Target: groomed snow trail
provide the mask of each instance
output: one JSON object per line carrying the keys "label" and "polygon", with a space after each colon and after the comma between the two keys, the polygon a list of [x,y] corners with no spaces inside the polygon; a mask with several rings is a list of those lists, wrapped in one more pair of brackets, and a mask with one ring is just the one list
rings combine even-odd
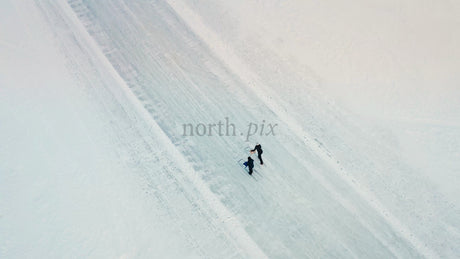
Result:
{"label": "groomed snow trail", "polygon": [[[270,98],[276,95],[268,89],[229,49],[221,48],[225,45],[197,19],[192,12],[176,2],[168,3],[157,1],[146,4],[128,4],[123,1],[101,4],[79,1],[68,1],[70,5],[98,43],[94,48],[104,49],[108,54],[106,61],[115,69],[120,82],[131,88],[127,94],[146,120],[150,119],[154,128],[169,138],[162,140],[173,145],[168,148],[174,155],[176,162],[186,168],[192,168],[186,164],[192,164],[194,169],[181,170],[195,182],[203,197],[217,213],[221,221],[226,222],[230,234],[246,252],[264,254],[239,225],[250,217],[249,211],[244,211],[237,217],[225,208],[240,207],[240,202],[215,199],[214,195],[225,193],[218,190],[227,184],[228,178],[218,181],[212,178],[217,172],[236,171],[227,164],[229,160],[226,153],[240,154],[242,149],[242,138],[225,139],[221,140],[213,138],[182,141],[181,136],[181,123],[212,123],[224,117],[230,117],[238,126],[248,122],[257,122],[262,118],[269,119],[283,126],[284,134],[298,136],[288,140],[272,139],[263,140],[266,147],[284,147],[284,155],[273,153],[272,161],[291,159],[299,162],[296,171],[281,162],[268,162],[269,168],[265,170],[267,175],[292,171],[291,179],[269,179],[278,183],[285,181],[285,186],[294,186],[291,181],[295,179],[301,183],[302,175],[295,172],[309,172],[308,181],[319,182],[328,203],[338,205],[342,211],[341,216],[349,214],[353,219],[349,224],[361,229],[391,253],[399,257],[416,252],[427,257],[436,257],[436,253],[424,244],[396,218],[369,192],[362,188],[336,162],[330,153],[315,144],[314,137],[310,137],[284,110],[290,107],[282,107]],[[277,237],[286,249],[296,255],[313,251],[299,248],[302,243],[310,241],[308,237],[285,241],[287,232]],[[280,208],[299,193],[286,192],[273,199],[271,205]],[[288,220],[305,226],[309,225],[300,218],[285,215]],[[260,243],[259,229],[248,231]],[[386,228],[385,232],[394,232],[390,241],[381,231]],[[340,254],[340,248],[329,248],[327,252]],[[316,157],[315,162],[305,162],[304,157]],[[273,255],[275,249],[264,246],[268,254]],[[344,239],[343,246],[357,254]],[[330,174],[335,172],[340,178],[331,178]],[[307,147],[297,146],[303,140]],[[270,191],[264,189],[264,195],[270,196]],[[373,249],[362,249],[364,255]],[[392,240],[396,237],[400,240],[396,245]],[[232,197],[234,190],[230,190],[227,197]],[[263,221],[264,217],[257,215],[257,219]],[[142,56],[145,52],[150,54],[147,58]],[[200,54],[190,54],[189,49]],[[273,218],[264,218],[270,223]],[[205,182],[199,183],[202,176]],[[158,42],[156,36],[164,42]],[[116,21],[111,16],[115,13]],[[104,58],[99,52],[99,58]],[[173,4],[174,10],[169,7]]]}
{"label": "groomed snow trail", "polygon": [[[57,91],[63,100],[68,100],[63,111],[50,112],[60,106],[51,102],[48,116],[52,122],[46,128],[72,137],[72,127],[76,127],[75,141],[70,137],[61,144],[76,145],[85,154],[67,155],[37,185],[32,182],[25,185],[37,190],[26,201],[41,201],[37,212],[30,213],[48,229],[55,225],[56,231],[50,234],[43,230],[43,237],[27,251],[21,251],[21,235],[13,235],[6,240],[0,237],[0,257],[69,256],[90,257],[306,258],[420,258],[456,257],[460,251],[456,209],[425,182],[384,144],[378,143],[341,110],[328,104],[321,94],[305,85],[316,85],[315,76],[290,80],[297,88],[275,86],[275,77],[267,77],[232,43],[222,39],[221,32],[216,32],[198,12],[200,4],[173,0],[126,1],[57,0],[29,1],[44,22],[41,27],[47,40],[57,50],[56,59],[68,81],[45,88],[50,92]],[[46,187],[61,185],[63,191],[59,209],[72,208],[72,201],[84,212],[86,202],[95,212],[63,221],[58,216],[46,219],[47,214],[59,215],[44,201]],[[204,136],[183,136],[184,124],[214,124],[227,119],[236,127],[236,136],[217,136],[216,128]],[[263,144],[265,165],[259,166],[255,157],[257,173],[251,178],[235,162],[246,157],[256,141]],[[245,136],[249,123],[278,124],[274,136],[255,135],[248,143]],[[13,234],[20,227],[7,224],[15,221],[8,212],[15,210],[1,198],[0,205],[8,205],[6,211],[0,211],[0,230]],[[13,152],[5,168],[15,168],[4,177],[5,182],[18,182],[20,154]],[[387,186],[391,182],[413,183],[419,190],[403,190]],[[380,145],[383,151],[367,154],[370,145]],[[77,178],[75,182],[62,180],[60,171],[69,172],[69,178]],[[440,210],[448,212],[441,222],[434,222]],[[395,169],[389,174],[398,178],[387,180],[382,170]],[[276,68],[289,72],[287,63],[280,61]],[[94,235],[88,240],[84,235],[93,227]],[[98,207],[103,207],[102,217],[97,217]],[[18,4],[17,8],[27,11],[26,4]],[[418,220],[431,223],[417,227]],[[420,194],[431,191],[428,199]],[[65,169],[66,163],[76,170]],[[36,100],[36,107],[45,106]],[[57,152],[49,157],[60,158]],[[266,60],[278,60],[275,55]],[[84,165],[85,158],[92,165]]]}
{"label": "groomed snow trail", "polygon": [[[358,218],[358,221],[371,231],[376,238],[382,242],[387,245],[390,242],[386,242],[379,237],[378,233],[374,233],[375,231],[364,222],[364,223],[361,222],[361,218],[359,215],[363,214],[356,211],[356,209],[350,203],[346,204],[343,204],[343,202],[340,198],[340,194],[336,192],[334,187],[332,187],[326,182],[317,174],[316,173],[316,178],[319,178],[323,186],[325,186],[326,190],[331,193],[333,197],[335,197],[336,203],[337,201],[341,204],[346,206],[343,206],[349,210],[350,210],[350,213]],[[130,65],[126,66],[126,64],[122,63],[118,60],[112,60],[121,72],[127,81],[135,80],[137,78],[129,78],[133,75],[141,76],[143,75],[139,75],[139,71],[134,68],[135,64],[130,66]],[[137,26],[142,28],[145,29],[145,27],[139,25],[142,25],[142,22],[138,21],[138,17],[134,16],[132,11],[122,2],[121,1],[118,5],[114,3],[114,7],[123,11],[123,13],[126,13],[125,19],[131,19],[134,26]],[[91,19],[92,17],[89,9],[84,9],[86,8],[81,9],[78,7],[81,7],[83,3],[79,1],[74,1],[70,2],[71,7],[72,6],[76,9],[78,14],[82,17],[87,18],[86,22],[90,25],[88,25],[91,30]],[[154,106],[149,99],[143,96],[147,94],[145,90],[144,91],[140,91],[137,93],[137,97],[141,99],[145,99],[143,100],[144,104],[144,107],[154,107]],[[182,115],[186,112],[182,111],[172,112],[170,111],[174,110],[171,106],[171,105],[176,106],[187,106],[181,102],[175,101],[175,105],[174,102],[172,102],[164,105],[170,105],[164,109],[169,111],[174,115],[175,114],[182,114]],[[164,12],[170,16],[168,16],[164,15],[164,16],[169,24],[172,24],[172,22],[167,20],[169,20],[174,19],[175,15],[175,14],[169,11],[169,15],[167,12],[169,8],[167,7],[169,6],[163,6],[159,5],[159,10],[165,10]],[[176,127],[176,132],[171,132],[171,130],[168,131],[166,127],[162,128],[165,132],[169,132],[169,135],[172,136],[177,135],[177,129]],[[200,90],[204,93],[209,97],[210,93],[210,92],[214,91],[211,89],[207,89],[209,90],[204,89],[205,90]],[[203,120],[198,120],[198,116],[193,116],[194,121],[198,122],[202,121],[206,123],[206,118],[201,119]],[[203,87],[204,86],[199,85],[200,81],[199,83],[195,83],[192,85],[195,85],[195,89],[203,89]],[[299,126],[290,124],[286,125],[291,127],[288,127],[295,132],[296,132],[296,128],[292,128],[292,125],[293,126],[297,126],[297,130]],[[237,107],[230,107],[228,110],[234,111],[239,110]],[[174,24],[180,30],[180,26],[182,26],[182,28],[186,28],[178,22],[176,23],[178,24]],[[198,24],[194,21],[192,21],[188,24],[191,26]],[[280,121],[284,122],[284,121],[289,118],[284,114],[281,115],[285,118],[287,118]],[[243,80],[243,85],[248,83],[246,82],[248,82],[245,77]],[[197,159],[192,159],[193,162],[197,163],[201,162]],[[210,204],[215,204],[216,207],[220,204],[214,201]],[[197,153],[196,149],[191,151],[186,153]],[[237,239],[239,239],[243,240],[243,243],[247,243],[244,238],[241,237]],[[203,103],[203,101],[199,99],[195,102],[198,103]],[[145,117],[147,118],[151,118],[153,114],[150,114]],[[184,92],[186,89],[185,87],[190,87],[187,83],[184,88],[183,89]],[[196,107],[192,106],[191,107],[186,109],[186,110],[190,110]],[[166,120],[164,113],[162,117],[162,119],[159,120]],[[213,103],[215,104],[210,103],[214,106],[218,106],[219,103]],[[217,210],[222,212],[222,208],[216,208]],[[210,99],[213,100],[213,99],[217,100],[217,96]],[[221,145],[223,147],[219,149],[225,149],[225,145]],[[191,36],[190,35],[186,35],[186,37],[190,38]],[[314,150],[317,151],[322,152],[322,150],[317,149],[319,150]],[[198,44],[199,44],[199,40],[195,40]],[[248,121],[257,121],[253,119]],[[233,216],[228,216],[229,218],[233,218]],[[306,137],[304,132],[301,133]],[[135,29],[131,30],[127,30],[130,31],[134,31]],[[95,34],[96,38],[98,37],[97,33],[96,35]],[[265,98],[265,95],[260,97]],[[202,187],[202,184],[197,185]],[[423,248],[420,246],[417,249]],[[261,91],[260,91],[255,93],[261,93]],[[281,109],[278,109],[274,111],[278,111]],[[388,249],[393,250],[391,247]],[[215,53],[219,55],[219,52]],[[214,62],[219,62],[220,60],[216,61]],[[148,110],[144,109],[142,110],[146,111]],[[236,238],[239,235],[235,235]],[[415,242],[417,246],[419,244]],[[185,70],[183,73],[186,74]],[[228,97],[227,93],[225,96]],[[187,121],[183,120],[185,121],[183,122],[189,122]],[[210,53],[210,55],[214,55],[212,54]],[[243,87],[243,91],[245,90]],[[180,37],[179,40],[181,40]],[[101,43],[104,44],[104,42]],[[299,132],[298,129],[297,132]],[[224,62],[226,61],[225,59]],[[255,78],[250,78],[253,79]],[[169,80],[171,79],[166,79]],[[178,96],[177,94],[176,97]],[[381,211],[376,211],[379,212]],[[398,231],[400,230],[399,228]]]}

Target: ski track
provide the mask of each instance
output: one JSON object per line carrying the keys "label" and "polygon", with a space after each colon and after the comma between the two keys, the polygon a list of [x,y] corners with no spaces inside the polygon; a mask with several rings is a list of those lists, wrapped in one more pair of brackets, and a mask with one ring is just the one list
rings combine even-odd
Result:
{"label": "ski track", "polygon": [[[123,45],[113,46],[103,44],[103,38],[108,36],[103,29],[93,24],[88,10],[83,2],[78,0],[60,0],[56,2],[72,29],[90,49],[92,58],[115,79],[117,85],[108,90],[118,99],[127,98],[131,103],[124,108],[128,110],[134,108],[136,113],[150,128],[148,134],[161,144],[183,174],[174,178],[178,185],[191,183],[218,218],[213,219],[213,225],[223,224],[231,239],[240,250],[238,254],[245,254],[252,258],[262,258],[273,255],[274,251],[267,253],[258,243],[261,237],[253,237],[258,231],[248,232],[249,223],[244,223],[240,217],[244,208],[233,206],[226,195],[233,193],[220,183],[228,183],[224,178],[234,179],[231,183],[247,181],[248,177],[236,173],[241,168],[219,173],[216,181],[211,179],[212,171],[226,166],[221,165],[207,169],[203,161],[214,159],[205,153],[196,153],[198,148],[196,143],[178,138],[174,132],[175,128],[165,119],[179,111],[182,115],[187,109],[192,108],[191,113],[202,114],[199,119],[212,121],[213,117],[204,115],[207,109],[220,109],[221,113],[240,117],[238,122],[253,121],[257,114],[250,113],[242,115],[237,112],[232,113],[228,110],[240,104],[233,101],[223,104],[224,97],[220,97],[218,93],[229,93],[249,110],[261,105],[265,107],[295,135],[295,139],[291,139],[289,143],[303,143],[302,152],[290,152],[288,145],[280,147],[280,152],[287,152],[291,158],[299,162],[298,169],[307,172],[321,185],[323,191],[347,210],[350,218],[348,222],[358,221],[370,234],[388,250],[387,256],[403,257],[410,253],[388,240],[388,235],[376,228],[383,222],[372,222],[373,212],[363,212],[369,206],[387,223],[396,234],[411,244],[420,255],[434,259],[439,256],[428,247],[382,205],[372,193],[364,188],[345,171],[331,153],[318,140],[311,136],[286,112],[287,104],[275,102],[270,96],[277,96],[272,90],[264,86],[263,81],[244,64],[186,5],[173,0],[167,0],[168,4],[190,29],[206,46],[227,69],[216,67],[215,61],[211,60],[203,66],[230,86],[229,90],[220,88],[217,94],[211,94],[205,86],[200,86],[196,79],[187,74],[186,65],[176,62],[173,56],[161,55],[161,48],[152,53],[148,53],[149,57],[157,56],[159,61],[151,59],[159,70],[166,75],[171,72],[161,67],[165,62],[175,68],[175,74],[170,74],[171,79],[177,76],[182,80],[176,90],[171,90],[171,100],[178,99],[168,106],[167,101],[163,101],[161,95],[153,90],[149,92],[138,86],[144,78],[140,75],[144,72],[131,65],[119,52],[123,49]],[[282,211],[283,207],[279,202],[298,195],[295,191],[301,189],[309,176],[286,174],[283,178],[275,175],[274,170],[266,169],[270,175],[258,177],[256,183],[242,183],[242,189],[249,199],[259,202],[255,206],[263,206],[264,203],[277,206]],[[240,145],[225,139],[220,139],[215,141],[217,147],[228,147],[228,151],[215,151],[217,156],[235,152],[234,159],[230,164],[235,165],[235,159],[244,154],[237,152],[245,147],[243,138]],[[125,2],[121,1],[120,12],[133,21],[139,30],[149,31],[132,11],[136,4],[127,7]],[[171,17],[170,11],[166,8],[155,10],[163,15],[173,30],[181,22]],[[284,169],[283,165],[275,159],[275,153],[265,152],[268,166],[279,169]],[[353,250],[349,243],[341,242],[338,246],[342,246],[354,257],[361,257],[366,252]],[[293,239],[309,240],[309,233],[300,231],[283,242]],[[190,48],[202,49],[203,47],[190,38],[180,35]],[[306,161],[305,156],[313,153],[320,164]],[[282,194],[272,190],[267,190],[264,184],[274,186],[279,185]],[[339,186],[343,181],[356,193],[350,193]],[[280,243],[281,252],[290,253],[287,244]],[[261,195],[265,192],[274,195],[272,202]],[[357,195],[362,202],[353,205],[351,198]],[[302,256],[318,257],[325,254],[316,254],[312,251]],[[183,108],[177,107],[181,100],[190,101]],[[256,105],[244,92],[251,91],[251,98],[257,98]],[[194,75],[199,78],[205,71],[196,70]],[[187,117],[177,116],[176,120],[180,121]],[[297,216],[285,220],[301,220]],[[192,243],[193,247],[199,250],[199,244]],[[201,99],[196,99],[197,92],[201,94]],[[281,144],[276,140],[266,143]],[[238,79],[233,79],[229,74],[235,75]],[[183,235],[187,235],[187,230],[182,230]],[[142,59],[140,50],[138,60]],[[165,208],[169,202],[164,200]],[[139,44],[150,44],[148,41]],[[338,177],[334,178],[331,171]],[[150,148],[155,151],[155,145]],[[207,254],[202,250],[201,255]]]}
{"label": "ski track", "polygon": [[[160,142],[163,148],[166,148],[168,153],[173,156],[180,170],[186,175],[210,206],[214,211],[218,217],[215,221],[220,222],[225,225],[228,233],[234,238],[231,239],[238,243],[238,247],[244,251],[243,254],[247,254],[250,258],[266,258],[265,254],[251,238],[240,224],[235,217],[220,201],[215,195],[200,178],[196,176],[195,170],[178,150],[164,132],[152,118],[150,113],[145,108],[141,102],[129,88],[124,80],[118,73],[106,57],[101,51],[100,48],[85,28],[84,25],[73,11],[68,3],[63,0],[57,2],[68,19],[72,22],[73,28],[84,40],[90,47],[93,55],[112,76],[117,81],[118,85],[139,114],[151,127],[151,132]],[[79,4],[79,1],[69,1],[70,4],[75,3]]]}
{"label": "ski track", "polygon": [[[282,111],[277,104],[272,101],[265,101],[265,104],[281,116],[278,116],[283,119],[297,135],[299,137],[303,136],[307,143],[312,139],[307,137],[306,133],[300,129],[300,128],[294,121],[290,119],[288,115],[281,112]],[[320,174],[315,174],[316,177],[327,190],[332,193],[336,200],[338,201],[353,214],[359,217],[359,214],[356,209],[352,205],[341,198],[337,191],[335,191],[334,187],[327,182]],[[242,70],[236,70],[237,74],[245,83],[252,82],[254,86],[260,87],[262,85],[258,79],[253,75],[249,74],[243,75],[241,73]],[[224,56],[228,66],[228,59],[230,62],[234,62],[238,65],[230,66],[234,73],[237,66],[240,69],[245,66],[233,57]],[[325,157],[324,151],[319,148],[313,148],[316,154],[318,154],[326,161],[334,165],[335,165],[332,161],[331,155],[329,154]],[[377,211],[383,211],[381,215],[390,215],[384,218],[388,219],[394,226],[396,221],[393,219],[389,213],[385,214],[385,211],[381,209],[377,201],[370,204],[373,205]],[[388,246],[388,244],[379,237],[375,230],[374,230],[368,225],[365,222],[361,221],[361,223],[373,232],[377,239],[386,244],[384,245]],[[269,92],[267,88],[256,91],[258,96],[267,99],[267,95],[262,94]],[[135,97],[139,98],[141,101],[145,98],[138,92],[137,96],[133,96],[133,102],[137,100]],[[410,241],[417,247],[420,248],[415,239],[405,237]],[[228,52],[228,49],[224,52],[220,49],[213,49],[215,53],[219,54]],[[187,25],[188,24],[198,25],[202,24],[193,19],[193,22],[188,21]],[[396,229],[398,229],[402,232],[403,236],[408,232],[404,231],[402,226],[397,226]],[[144,105],[141,104],[137,105],[139,109],[144,111]],[[202,39],[207,37],[207,39],[217,39],[214,37],[208,37],[211,35],[207,34]],[[158,113],[167,114],[165,109],[160,109]],[[207,44],[213,46],[223,46],[218,44]],[[127,74],[135,74],[135,70],[130,72],[127,72]],[[149,114],[145,114],[145,118],[151,118]],[[125,71],[130,69],[128,68],[122,68]],[[211,204],[215,204],[216,201],[212,201]],[[186,164],[185,160],[180,162]],[[229,216],[226,218],[233,218],[235,217]],[[303,160],[299,157],[298,157],[299,161]],[[202,36],[199,31],[198,35]],[[119,80],[123,80],[121,76]],[[195,29],[193,26],[191,30]],[[364,197],[363,193],[360,194]],[[162,130],[159,127],[158,130]],[[339,168],[333,168],[337,170]],[[314,169],[313,172],[317,172]],[[177,154],[178,156],[181,154]]]}

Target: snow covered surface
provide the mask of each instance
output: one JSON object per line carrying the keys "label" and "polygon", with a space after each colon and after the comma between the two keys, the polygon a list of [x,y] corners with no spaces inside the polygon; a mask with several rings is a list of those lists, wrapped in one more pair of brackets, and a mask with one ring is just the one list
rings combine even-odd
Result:
{"label": "snow covered surface", "polygon": [[[0,2],[0,258],[114,258],[314,258],[323,257],[392,258],[456,258],[460,257],[460,57],[460,4],[454,1],[389,1],[377,0],[348,3],[341,1],[257,1],[165,0],[159,1],[5,0]],[[183,136],[183,124],[215,124],[226,119],[235,125],[237,136]],[[237,163],[257,141],[263,145],[265,165],[257,165],[254,177],[246,175]],[[246,137],[248,123],[277,124],[275,135]]]}

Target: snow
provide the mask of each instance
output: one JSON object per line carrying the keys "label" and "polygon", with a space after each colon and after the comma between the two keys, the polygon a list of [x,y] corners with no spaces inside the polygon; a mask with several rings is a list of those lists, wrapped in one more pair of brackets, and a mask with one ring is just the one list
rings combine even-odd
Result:
{"label": "snow", "polygon": [[[338,1],[211,1],[207,0],[113,1],[59,0],[55,1],[5,0],[0,6],[0,258],[51,258],[74,257],[109,258],[315,258],[319,257],[400,258],[456,258],[460,256],[459,164],[460,152],[460,62],[459,41],[460,5],[451,1],[370,1],[351,4]],[[219,136],[215,130],[210,136],[183,136],[183,124],[216,124],[227,119],[236,126],[237,136]],[[257,141],[264,147],[264,166],[256,164],[254,176],[247,176],[237,163]],[[272,134],[246,137],[249,123],[277,126]]]}

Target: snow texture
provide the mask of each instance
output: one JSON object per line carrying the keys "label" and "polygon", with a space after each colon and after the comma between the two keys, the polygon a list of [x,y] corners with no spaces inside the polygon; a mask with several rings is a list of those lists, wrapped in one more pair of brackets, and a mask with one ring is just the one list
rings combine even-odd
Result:
{"label": "snow texture", "polygon": [[[46,0],[0,1],[0,258],[394,258],[460,258],[460,112],[460,5],[453,1],[336,1],[270,1],[152,0],[146,1]],[[255,159],[255,173],[250,177],[239,164],[250,155]],[[248,153],[257,142],[263,145],[264,166],[258,164],[257,155]],[[219,134],[216,125],[229,122],[235,127],[235,135]],[[259,131],[248,139],[249,125],[257,125]],[[192,125],[195,134],[184,136],[184,125]]]}

